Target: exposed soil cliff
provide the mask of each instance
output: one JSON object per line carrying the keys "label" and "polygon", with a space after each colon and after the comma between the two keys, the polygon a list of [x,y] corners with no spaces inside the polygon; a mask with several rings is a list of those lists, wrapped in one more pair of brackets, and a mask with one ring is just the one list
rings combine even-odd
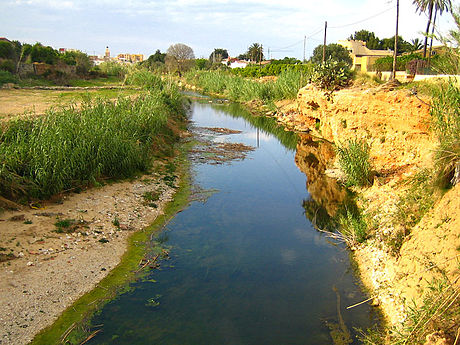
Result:
{"label": "exposed soil cliff", "polygon": [[[413,95],[409,90],[391,90],[379,88],[367,89],[354,88],[337,91],[330,100],[319,90],[311,86],[301,89],[295,102],[279,102],[278,120],[290,128],[300,132],[309,132],[315,136],[323,138],[337,145],[341,145],[351,138],[365,139],[370,146],[370,156],[376,175],[372,186],[357,190],[360,205],[373,221],[372,233],[366,243],[355,248],[355,253],[365,285],[369,288],[376,304],[380,305],[390,325],[400,324],[406,318],[406,309],[413,301],[420,305],[427,286],[436,278],[447,277],[451,283],[459,287],[460,265],[460,189],[459,185],[447,192],[413,229],[402,245],[399,255],[395,255],[385,241],[399,231],[395,215],[399,198],[408,188],[404,181],[422,168],[433,165],[432,156],[438,141],[430,130],[430,100]],[[309,178],[307,186],[316,202],[324,206],[331,216],[335,211],[337,203],[344,198],[318,170],[307,174]],[[311,170],[312,159],[315,166],[325,165],[327,175],[341,177],[336,164],[322,163],[308,153],[309,140],[317,146],[317,142],[304,138],[299,145],[296,162],[302,170]]]}

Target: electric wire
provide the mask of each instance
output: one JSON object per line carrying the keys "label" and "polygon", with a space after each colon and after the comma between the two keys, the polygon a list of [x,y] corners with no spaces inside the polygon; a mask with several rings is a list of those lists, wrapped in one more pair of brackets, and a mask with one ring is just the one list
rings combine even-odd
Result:
{"label": "electric wire", "polygon": [[371,16],[356,22],[351,23],[343,25],[337,26],[328,26],[328,29],[335,29],[347,27],[355,25],[361,23],[379,16],[394,9],[397,6],[393,6],[383,11]]}

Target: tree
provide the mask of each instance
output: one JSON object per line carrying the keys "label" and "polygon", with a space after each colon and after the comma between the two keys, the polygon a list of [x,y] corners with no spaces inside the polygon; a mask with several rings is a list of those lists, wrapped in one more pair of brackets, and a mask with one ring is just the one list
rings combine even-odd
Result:
{"label": "tree", "polygon": [[0,41],[0,58],[5,59],[13,59],[14,57],[14,48],[13,44],[7,41]]}
{"label": "tree", "polygon": [[[330,59],[339,62],[343,62],[350,66],[351,66],[353,62],[347,49],[342,46],[338,44],[333,43],[326,45],[326,60]],[[310,60],[314,63],[321,64],[323,57],[323,45],[320,45],[315,48],[313,52],[313,55]]]}
{"label": "tree", "polygon": [[242,60],[249,60],[248,54],[246,53],[244,53],[239,55],[238,54],[237,59]]}
{"label": "tree", "polygon": [[370,49],[380,50],[383,49],[382,42],[375,34],[374,32],[370,32],[366,30],[359,30],[361,31],[357,31],[352,35],[350,35],[349,40],[360,40],[366,42],[366,46]]}
{"label": "tree", "polygon": [[229,56],[228,52],[226,49],[216,48],[214,50],[209,57],[209,60],[214,63],[215,62],[220,62],[224,59],[228,58]]}
{"label": "tree", "polygon": [[193,59],[195,58],[194,54],[193,49],[186,45],[181,43],[176,43],[178,44],[171,45],[167,50],[165,59],[165,63],[170,73],[178,72],[180,78],[183,72],[193,66],[194,62]]}
{"label": "tree", "polygon": [[161,53],[161,52],[158,48],[155,53],[152,56],[151,54],[147,60],[152,63],[158,62],[163,63],[165,62],[166,53]]}
{"label": "tree", "polygon": [[[397,54],[401,54],[405,52],[411,51],[411,44],[404,40],[403,37],[398,35],[398,39]],[[387,50],[393,50],[394,52],[395,42],[395,36],[392,37],[383,39],[382,42],[382,49]]]}
{"label": "tree", "polygon": [[413,52],[414,52],[421,49],[423,47],[422,40],[418,39],[420,38],[414,38],[416,39],[412,39],[411,42],[410,51]]}
{"label": "tree", "polygon": [[30,54],[32,63],[33,62],[40,62],[44,63],[51,64],[51,65],[56,63],[58,59],[58,53],[56,50],[49,46],[44,46],[39,43],[35,43],[37,44],[33,45]]}
{"label": "tree", "polygon": [[452,9],[452,5],[451,0],[413,0],[413,4],[417,7],[416,12],[422,13],[428,11],[428,20],[426,29],[425,34],[424,46],[423,57],[426,58],[426,54],[428,41],[428,37],[432,23],[433,11],[437,12],[441,15],[445,11],[447,12]]}
{"label": "tree", "polygon": [[194,53],[192,48],[186,45],[181,43],[177,43],[170,46],[167,50],[166,54],[175,58],[179,61],[195,59]]}
{"label": "tree", "polygon": [[252,61],[259,62],[263,60],[264,60],[263,47],[261,44],[257,43],[254,43],[250,46],[249,47],[247,53],[246,53],[248,58]]}

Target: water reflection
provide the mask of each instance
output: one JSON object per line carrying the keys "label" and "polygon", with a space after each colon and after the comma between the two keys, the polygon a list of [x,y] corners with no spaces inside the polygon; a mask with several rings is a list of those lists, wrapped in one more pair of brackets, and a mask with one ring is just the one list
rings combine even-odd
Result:
{"label": "water reflection", "polygon": [[[323,320],[337,321],[337,301],[333,286],[341,293],[343,306],[354,304],[366,298],[358,288],[356,279],[351,272],[347,254],[342,247],[330,244],[305,218],[301,204],[307,193],[305,189],[306,177],[294,163],[294,156],[308,177],[307,188],[312,188],[315,194],[315,205],[321,205],[327,215],[338,207],[327,205],[328,200],[335,200],[339,205],[341,192],[322,181],[319,167],[326,164],[320,156],[321,145],[311,144],[317,149],[307,148],[310,139],[304,137],[297,146],[299,137],[277,125],[274,119],[250,116],[238,105],[192,104],[196,127],[225,127],[243,132],[227,136],[227,140],[254,145],[255,128],[259,128],[260,148],[250,153],[249,159],[226,165],[194,164],[193,168],[196,184],[207,190],[220,190],[208,198],[206,203],[194,202],[167,225],[167,233],[158,235],[157,242],[171,249],[169,261],[162,260],[160,269],[151,271],[145,278],[132,284],[133,289],[107,305],[93,320],[93,324],[103,324],[103,331],[87,344],[261,344],[268,345],[291,344],[331,344],[330,333]],[[342,312],[347,327],[369,327],[372,314],[370,307],[365,306]]]}

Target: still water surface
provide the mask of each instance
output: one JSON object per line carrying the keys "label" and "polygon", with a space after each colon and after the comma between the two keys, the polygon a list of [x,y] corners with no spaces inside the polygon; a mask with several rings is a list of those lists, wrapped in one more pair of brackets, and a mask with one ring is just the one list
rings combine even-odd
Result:
{"label": "still water surface", "polygon": [[[305,215],[301,202],[309,196],[306,187],[306,177],[296,166],[294,161],[296,136],[276,128],[272,122],[265,123],[264,129],[255,128],[255,119],[245,120],[243,110],[234,105],[215,105],[195,101],[192,105],[192,119],[196,126],[209,127],[223,127],[235,130],[242,130],[241,134],[218,136],[216,140],[242,143],[256,147],[244,160],[220,165],[193,162],[194,183],[202,188],[217,191],[204,202],[192,202],[188,208],[176,216],[158,236],[162,243],[170,249],[170,260],[162,260],[160,269],[151,271],[148,276],[132,284],[132,289],[105,306],[93,320],[93,324],[103,324],[103,331],[87,344],[332,344],[327,322],[338,323],[336,286],[341,298],[341,312],[347,326],[352,332],[354,327],[366,328],[377,320],[367,304],[347,311],[345,307],[366,299],[360,290],[358,282],[352,271],[347,251],[342,246],[331,243],[324,235],[317,232]],[[268,132],[278,132],[280,139]]]}

